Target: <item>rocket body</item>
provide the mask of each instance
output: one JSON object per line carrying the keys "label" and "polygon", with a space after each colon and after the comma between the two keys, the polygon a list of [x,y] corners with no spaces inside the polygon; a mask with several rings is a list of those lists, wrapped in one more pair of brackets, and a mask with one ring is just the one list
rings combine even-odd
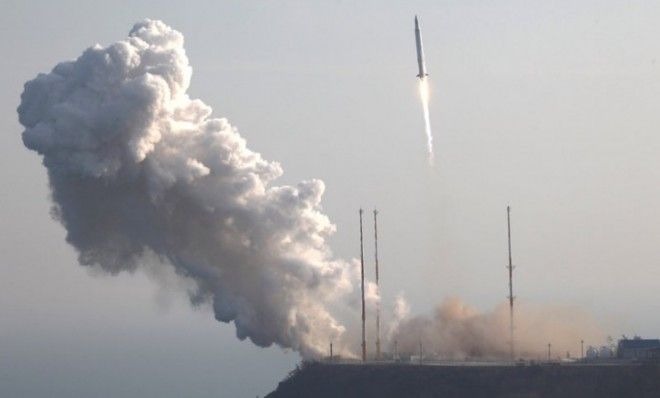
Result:
{"label": "rocket body", "polygon": [[424,57],[423,46],[421,32],[418,18],[419,17],[415,16],[415,35],[417,56],[418,66],[418,70],[419,72],[417,76],[418,78],[423,79],[427,76]]}
{"label": "rocket body", "polygon": [[434,156],[433,151],[433,139],[430,121],[429,108],[429,82],[425,64],[421,31],[418,17],[415,15],[415,36],[418,66],[419,92],[422,105],[424,120],[424,127],[426,135],[429,165],[433,166],[433,160]]}

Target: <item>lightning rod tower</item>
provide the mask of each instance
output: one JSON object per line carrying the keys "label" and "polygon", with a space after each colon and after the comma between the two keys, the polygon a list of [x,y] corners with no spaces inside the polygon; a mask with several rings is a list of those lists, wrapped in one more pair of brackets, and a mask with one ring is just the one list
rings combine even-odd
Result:
{"label": "lightning rod tower", "polygon": [[[375,250],[375,278],[376,284],[377,294],[380,295],[379,284],[379,273],[378,250],[378,241],[377,224],[377,220],[378,210],[375,209],[373,212],[374,218],[374,228]],[[376,300],[376,358],[380,360],[381,354],[380,327],[380,302]]]}
{"label": "lightning rod tower", "polygon": [[511,360],[515,360],[514,343],[514,306],[513,283],[513,269],[512,260],[511,237],[510,206],[507,206],[507,225],[508,247],[508,264],[509,288],[509,293],[508,300],[509,298],[510,316],[510,356]]}
{"label": "lightning rod tower", "polygon": [[366,362],[366,341],[365,308],[365,296],[364,273],[364,264],[363,243],[363,239],[362,216],[363,212],[362,208],[359,209],[360,227],[360,250],[361,272],[361,300],[362,312],[361,316],[362,322],[362,360]]}

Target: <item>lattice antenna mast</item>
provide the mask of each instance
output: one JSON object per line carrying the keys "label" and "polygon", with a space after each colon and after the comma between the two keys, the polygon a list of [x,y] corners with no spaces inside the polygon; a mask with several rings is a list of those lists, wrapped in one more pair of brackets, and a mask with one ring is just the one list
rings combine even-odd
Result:
{"label": "lattice antenna mast", "polygon": [[509,290],[509,297],[508,295],[510,310],[510,356],[511,360],[515,360],[514,341],[514,300],[515,298],[513,294],[513,271],[514,267],[512,264],[511,232],[510,211],[511,210],[510,206],[507,206],[507,224],[508,246],[508,264]]}
{"label": "lattice antenna mast", "polygon": [[[377,293],[380,297],[379,280],[379,272],[378,249],[378,237],[377,220],[378,210],[373,210],[374,218],[374,228],[375,250],[375,279],[376,283]],[[380,302],[379,299],[376,303],[376,358],[380,360],[381,354],[380,327]]]}
{"label": "lattice antenna mast", "polygon": [[364,271],[364,263],[363,242],[363,238],[362,217],[363,211],[360,207],[359,211],[360,225],[360,250],[361,272],[361,298],[362,312],[361,316],[362,324],[362,360],[366,362],[366,341],[365,308],[365,294]]}

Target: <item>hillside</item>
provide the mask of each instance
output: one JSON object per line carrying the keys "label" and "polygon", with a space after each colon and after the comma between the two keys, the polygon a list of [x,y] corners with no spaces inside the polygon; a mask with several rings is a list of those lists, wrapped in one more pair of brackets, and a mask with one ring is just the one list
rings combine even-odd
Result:
{"label": "hillside", "polygon": [[428,366],[395,364],[381,365],[375,364],[363,365],[310,363],[304,365],[279,384],[276,390],[265,398],[387,398],[391,397],[424,398],[436,397],[441,398],[473,398],[477,397],[502,398],[611,398],[617,397],[660,398],[660,368],[656,365],[631,365],[609,366],[569,365],[503,366]]}

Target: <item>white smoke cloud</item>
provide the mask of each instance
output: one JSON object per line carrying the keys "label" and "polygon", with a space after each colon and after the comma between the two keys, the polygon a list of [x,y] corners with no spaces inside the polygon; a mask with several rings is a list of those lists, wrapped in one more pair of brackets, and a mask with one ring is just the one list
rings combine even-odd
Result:
{"label": "white smoke cloud", "polygon": [[198,99],[191,99],[187,94],[192,72],[183,47],[183,35],[159,21],[146,20],[135,25],[126,39],[104,47],[97,45],[86,50],[77,60],[59,63],[50,73],[42,74],[26,83],[18,111],[25,145],[43,156],[43,164],[47,169],[54,203],[52,213],[66,228],[68,242],[76,248],[82,265],[97,265],[110,274],[134,270],[155,254],[164,265],[173,265],[177,274],[195,282],[192,303],[211,302],[218,321],[235,323],[237,336],[263,346],[274,344],[299,351],[306,358],[324,354],[329,341],[339,341],[346,328],[327,310],[353,290],[356,273],[354,264],[333,258],[326,240],[336,229],[320,208],[324,185],[320,180],[304,181],[295,186],[275,186],[272,182],[283,173],[279,163],[269,161],[247,148],[245,140],[226,119],[211,117],[211,108]]}
{"label": "white smoke cloud", "polygon": [[392,317],[389,328],[387,334],[387,339],[391,341],[396,339],[395,335],[397,332],[401,324],[409,315],[410,311],[410,307],[403,294],[404,293],[399,293],[395,298],[394,304],[392,310]]}

